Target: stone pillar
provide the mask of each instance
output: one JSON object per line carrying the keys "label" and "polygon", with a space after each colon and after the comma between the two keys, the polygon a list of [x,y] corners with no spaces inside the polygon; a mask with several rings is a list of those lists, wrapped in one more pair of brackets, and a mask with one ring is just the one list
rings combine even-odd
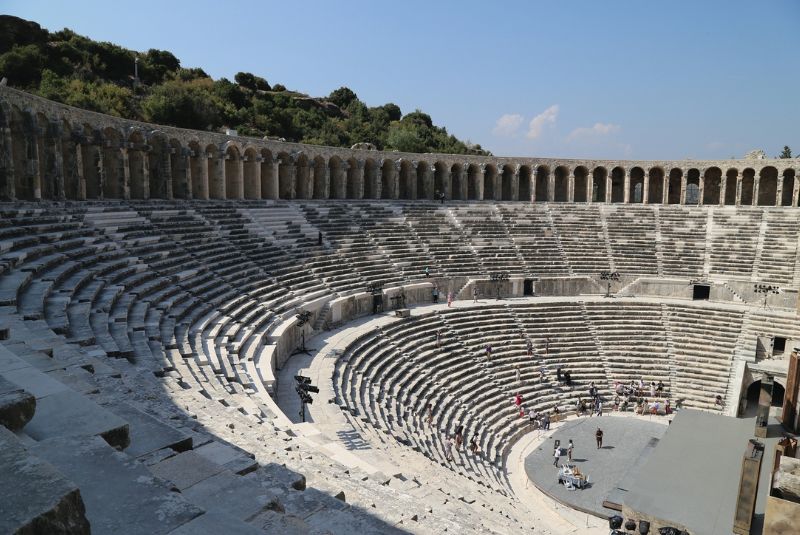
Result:
{"label": "stone pillar", "polygon": [[567,200],[570,204],[574,202],[574,197],[575,181],[574,172],[569,174],[568,179],[568,191]]}
{"label": "stone pillar", "polygon": [[535,202],[538,200],[536,196],[537,194],[537,179],[538,169],[534,167],[531,172],[531,202]]}
{"label": "stone pillar", "polygon": [[162,179],[165,183],[164,188],[166,199],[171,200],[174,198],[172,168],[172,163],[173,159],[178,157],[175,153],[175,149],[171,147],[167,147],[161,154],[161,162],[162,170],[161,175]]}
{"label": "stone pillar", "polygon": [[645,204],[649,204],[649,181],[650,177],[649,174],[649,170],[643,174],[642,203]]}
{"label": "stone pillar", "polygon": [[237,171],[239,178],[239,180],[236,186],[236,190],[234,193],[235,199],[244,199],[244,157],[240,155],[237,159]]}
{"label": "stone pillar", "polygon": [[382,199],[382,186],[383,182],[382,178],[383,172],[382,167],[376,165],[374,182],[375,181],[373,190],[375,199]]}
{"label": "stone pillar", "polygon": [[477,189],[477,200],[484,200],[485,184],[485,179],[486,175],[485,170],[485,164],[479,165],[479,173]]}
{"label": "stone pillar", "polygon": [[687,176],[687,171],[682,169],[681,182],[680,200],[679,203],[684,206],[686,203]]}
{"label": "stone pillar", "polygon": [[[273,179],[271,183],[271,191],[266,192],[268,199],[279,199],[279,189],[280,177],[279,173],[280,169],[280,163],[276,156],[272,161],[272,175]],[[326,181],[326,191],[327,189],[327,179]],[[327,190],[326,192],[326,199],[327,197]],[[327,173],[327,166],[326,168],[325,168]]]}
{"label": "stone pillar", "polygon": [[462,200],[466,200],[468,196],[468,179],[469,181],[468,171],[469,165],[466,161],[462,166],[458,179],[460,184]]}
{"label": "stone pillar", "polygon": [[547,198],[548,202],[554,202],[555,188],[555,170],[552,170],[548,177],[547,194]]}
{"label": "stone pillar", "polygon": [[191,163],[192,153],[191,149],[183,149],[181,155],[184,159],[185,170],[184,177],[184,181],[183,185],[186,193],[186,199],[193,199],[193,186],[194,180],[199,178],[192,175],[193,172]]}
{"label": "stone pillar", "polygon": [[349,170],[351,166],[347,161],[342,162],[340,167],[341,179],[340,183],[342,184],[341,199],[348,199]]}
{"label": "stone pillar", "polygon": [[511,201],[519,201],[519,194],[520,172],[520,167],[518,164],[515,168],[513,173],[511,177]]}
{"label": "stone pillar", "polygon": [[705,170],[701,169],[698,179],[698,188],[699,190],[698,205],[703,205],[704,203],[705,176]]}
{"label": "stone pillar", "polygon": [[606,182],[605,201],[606,204],[610,204],[612,201],[612,173],[613,172],[609,171],[606,178]]}
{"label": "stone pillar", "polygon": [[[263,159],[259,154],[255,158],[255,165],[251,166],[254,168],[254,176],[253,180],[254,188],[253,198],[257,199],[261,199],[262,197],[261,170]],[[311,184],[309,191],[311,195],[310,198],[313,198],[313,180],[310,180]],[[244,174],[243,176],[243,182],[244,180]]]}
{"label": "stone pillar", "polygon": [[754,179],[754,184],[752,200],[752,205],[754,206],[758,205],[759,192],[760,186],[760,176],[755,174]]}
{"label": "stone pillar", "polygon": [[142,186],[143,196],[144,199],[150,199],[150,169],[149,148],[144,148],[141,150],[142,168],[142,178],[143,182]]}
{"label": "stone pillar", "polygon": [[63,160],[63,144],[61,127],[54,125],[49,129],[52,133],[53,142],[52,146],[53,154],[53,164],[54,186],[53,197],[58,200],[62,200],[66,198],[65,180],[65,176]]}
{"label": "stone pillar", "polygon": [[365,187],[364,182],[364,175],[365,161],[361,160],[356,160],[356,164],[354,170],[354,179],[356,182],[354,190],[355,191],[356,199],[364,199],[364,191]]}
{"label": "stone pillar", "polygon": [[12,200],[16,199],[15,184],[15,174],[13,156],[13,140],[10,127],[7,126],[2,129],[2,144],[0,147],[0,176],[4,176],[5,189],[0,192],[0,198]]}
{"label": "stone pillar", "polygon": [[392,168],[392,178],[391,183],[393,191],[392,191],[391,199],[399,199],[400,170],[402,166],[400,161],[394,161]]}
{"label": "stone pillar", "polygon": [[741,206],[743,178],[739,172],[737,172],[736,187],[736,197],[735,206]]}
{"label": "stone pillar", "polygon": [[798,207],[798,196],[800,188],[800,168],[795,170],[793,185],[792,207]]}
{"label": "stone pillar", "polygon": [[31,150],[26,153],[28,154],[32,154],[32,156],[28,163],[29,175],[31,179],[33,199],[38,200],[42,199],[41,190],[42,175],[41,170],[41,161],[42,155],[39,154],[39,148],[34,134],[28,137],[27,142]]}
{"label": "stone pillar", "polygon": [[93,162],[95,166],[98,179],[98,199],[104,199],[106,184],[105,162],[104,153],[104,146],[100,143],[93,153],[97,159]]}
{"label": "stone pillar", "polygon": [[586,200],[587,204],[591,204],[593,201],[594,178],[592,174],[587,170],[586,181]]}
{"label": "stone pillar", "polygon": [[[451,173],[449,168],[445,167],[441,174],[441,180],[442,188],[441,192],[444,193],[446,199],[451,199]],[[435,189],[435,168],[434,171],[434,191]]]}
{"label": "stone pillar", "polygon": [[719,205],[722,206],[725,204],[725,200],[727,187],[727,175],[722,175],[720,182],[720,188]]}
{"label": "stone pillar", "polygon": [[77,180],[76,189],[76,194],[77,200],[86,200],[86,183],[84,171],[83,152],[83,146],[80,142],[76,142],[73,147],[75,152],[75,179]]}
{"label": "stone pillar", "polygon": [[775,206],[781,206],[783,194],[783,185],[784,181],[782,175],[777,176],[777,184],[776,193]]}
{"label": "stone pillar", "polygon": [[122,171],[123,169],[122,177],[123,181],[122,186],[122,193],[123,199],[127,200],[130,199],[130,174],[129,157],[128,148],[124,147],[120,149],[121,153]]}
{"label": "stone pillar", "polygon": [[630,174],[628,168],[623,168],[623,197],[624,195],[623,203],[626,204],[630,203]]}

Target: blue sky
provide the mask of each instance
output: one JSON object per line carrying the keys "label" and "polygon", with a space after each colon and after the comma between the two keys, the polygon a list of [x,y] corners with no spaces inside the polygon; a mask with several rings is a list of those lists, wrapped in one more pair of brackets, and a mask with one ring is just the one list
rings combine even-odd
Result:
{"label": "blue sky", "polygon": [[186,67],[199,66],[215,78],[246,70],[318,97],[346,84],[371,106],[395,101],[405,113],[420,108],[458,137],[479,143],[499,155],[640,159],[729,158],[759,147],[774,157],[786,143],[800,154],[800,0],[697,0],[476,1],[301,1],[152,2],[2,0],[0,12],[34,20],[50,31],[67,27],[97,40],[111,41],[136,50],[158,48],[172,51]]}

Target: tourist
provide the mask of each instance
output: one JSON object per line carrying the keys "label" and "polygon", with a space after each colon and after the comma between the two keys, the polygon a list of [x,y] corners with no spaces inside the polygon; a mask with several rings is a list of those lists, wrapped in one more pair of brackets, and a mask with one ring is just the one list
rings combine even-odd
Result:
{"label": "tourist", "polygon": [[487,360],[487,362],[491,363],[492,349],[491,344],[487,344],[485,347],[485,353]]}
{"label": "tourist", "polygon": [[570,439],[568,443],[567,451],[568,457],[569,462],[572,462],[572,456],[573,452],[574,444],[572,439]]}
{"label": "tourist", "polygon": [[571,387],[572,383],[571,382],[571,374],[568,370],[564,372],[564,377],[565,383],[567,387]]}
{"label": "tourist", "polygon": [[528,357],[533,356],[533,343],[531,339],[527,337],[526,343],[526,347]]}
{"label": "tourist", "polygon": [[444,443],[445,451],[445,457],[447,461],[453,461],[452,450],[453,443],[449,435],[447,435],[446,434]]}
{"label": "tourist", "polygon": [[665,402],[665,415],[670,415],[672,411],[671,408],[670,401],[668,398]]}
{"label": "tourist", "polygon": [[650,396],[654,398],[656,397],[656,383],[653,381],[651,381],[650,386]]}
{"label": "tourist", "polygon": [[550,428],[550,415],[547,411],[544,415],[543,420],[543,429],[545,430],[549,430]]}
{"label": "tourist", "polygon": [[547,365],[543,362],[541,366],[540,367],[540,382],[544,382],[546,378],[547,369]]}
{"label": "tourist", "polygon": [[598,426],[596,433],[595,433],[597,445],[597,449],[602,449],[603,432]]}
{"label": "tourist", "polygon": [[663,397],[664,385],[662,381],[660,380],[657,385],[656,389],[659,397]]}
{"label": "tourist", "polygon": [[477,438],[475,434],[474,433],[470,440],[470,443],[469,448],[473,456],[477,454],[478,450]]}
{"label": "tourist", "polygon": [[430,271],[429,267],[426,266],[424,271],[425,275],[426,278],[430,277]]}
{"label": "tourist", "polygon": [[517,393],[514,399],[514,403],[518,410],[521,406],[523,401],[522,395],[519,393]]}
{"label": "tourist", "polygon": [[450,308],[452,304],[453,300],[453,295],[452,291],[448,291],[447,298],[447,304],[448,308]]}
{"label": "tourist", "polygon": [[440,192],[439,196],[440,204],[442,204],[442,206],[445,202],[445,194],[444,192]]}
{"label": "tourist", "polygon": [[437,329],[436,334],[436,344],[437,348],[441,346],[441,337],[442,337],[441,333],[441,329]]}
{"label": "tourist", "polygon": [[323,237],[321,231],[318,231],[318,244],[320,247],[323,243]]}
{"label": "tourist", "polygon": [[557,382],[560,384],[562,381],[562,368],[563,367],[559,366],[557,368]]}
{"label": "tourist", "polygon": [[461,449],[463,442],[463,425],[459,425],[456,430],[455,437],[455,443],[456,449],[457,451]]}
{"label": "tourist", "polygon": [[548,335],[545,339],[545,354],[546,356],[550,354],[549,353],[550,337]]}
{"label": "tourist", "polygon": [[474,285],[473,288],[473,303],[477,303],[478,301],[478,290],[477,285]]}
{"label": "tourist", "polygon": [[529,424],[534,429],[538,427],[538,420],[539,416],[538,414],[533,407],[531,408],[530,408],[528,412]]}
{"label": "tourist", "polygon": [[521,377],[521,373],[519,365],[515,365],[515,376],[517,385],[521,386],[522,382]]}
{"label": "tourist", "polygon": [[561,451],[560,447],[556,446],[555,445],[554,452],[554,459],[553,466],[558,466],[560,457],[561,455]]}
{"label": "tourist", "polygon": [[590,397],[594,400],[598,396],[597,389],[594,382],[591,382],[589,390]]}
{"label": "tourist", "polygon": [[594,411],[596,412],[597,416],[602,416],[603,406],[601,398],[600,399],[599,395],[595,398],[595,402]]}
{"label": "tourist", "polygon": [[430,426],[432,422],[432,408],[430,403],[428,403],[426,408],[427,414],[427,422],[428,426]]}
{"label": "tourist", "polygon": [[721,408],[723,405],[723,400],[722,396],[718,394],[715,398],[715,405]]}
{"label": "tourist", "polygon": [[439,295],[439,291],[437,287],[435,285],[432,289],[432,302],[435,304],[439,303],[438,302]]}
{"label": "tourist", "polygon": [[618,411],[620,406],[620,396],[618,395],[616,395],[614,399],[613,407],[613,411]]}

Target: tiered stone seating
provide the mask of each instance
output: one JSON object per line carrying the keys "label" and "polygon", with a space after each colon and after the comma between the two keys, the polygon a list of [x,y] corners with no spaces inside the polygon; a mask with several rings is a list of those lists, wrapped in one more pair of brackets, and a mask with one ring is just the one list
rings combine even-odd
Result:
{"label": "tiered stone seating", "polygon": [[577,205],[559,205],[550,208],[549,212],[551,216],[567,260],[573,274],[594,275],[611,271],[611,264],[598,205],[581,206]]}
{"label": "tiered stone seating", "polygon": [[715,209],[713,216],[713,223],[710,258],[710,269],[712,274],[729,278],[745,278],[749,280],[753,273],[758,244],[759,233],[763,210],[727,207]]}
{"label": "tiered stone seating", "polygon": [[759,280],[785,285],[792,285],[795,281],[795,272],[798,252],[797,243],[797,237],[800,233],[800,224],[796,210],[779,209],[771,209],[764,212],[765,225],[763,247],[756,266],[757,276]]}
{"label": "tiered stone seating", "polygon": [[489,273],[507,273],[512,276],[517,275],[523,276],[527,274],[527,269],[514,241],[511,236],[497,209],[492,205],[468,205],[450,207],[450,211],[458,222],[472,245],[479,258],[484,270]]}
{"label": "tiered stone seating", "polygon": [[639,274],[657,274],[659,270],[659,261],[656,249],[657,238],[655,214],[652,208],[632,205],[625,206],[613,205],[606,205],[601,208],[607,222],[609,243],[616,271],[626,275]]}
{"label": "tiered stone seating", "polygon": [[[760,360],[773,357],[769,354],[770,344],[769,339],[775,337],[782,337],[788,340],[800,340],[800,325],[797,321],[796,317],[788,316],[772,310],[761,308],[754,308],[745,312],[737,350],[737,356],[746,360]],[[785,349],[784,355],[788,354],[793,348],[787,345]],[[759,336],[763,338],[762,344],[757,344]]]}
{"label": "tiered stone seating", "polygon": [[713,410],[722,410],[714,403],[716,394],[725,397],[732,366],[731,363],[742,326],[742,312],[712,307],[694,307],[668,304],[664,306],[665,321],[670,332],[674,355],[675,376],[672,385],[672,398],[684,400],[684,406]]}
{"label": "tiered stone seating", "polygon": [[415,240],[423,244],[428,250],[435,265],[431,266],[431,274],[440,274],[433,271],[434,267],[440,269],[443,276],[473,276],[477,274],[483,274],[479,259],[471,247],[463,232],[458,228],[453,220],[448,218],[446,211],[434,205],[405,204],[402,208]]}
{"label": "tiered stone seating", "polygon": [[546,210],[540,205],[514,204],[499,204],[497,208],[503,222],[506,226],[515,246],[526,265],[528,272],[536,276],[563,276],[570,273],[564,254],[559,246],[559,241],[549,222]]}
{"label": "tiered stone seating", "polygon": [[662,381],[665,387],[665,394],[670,392],[670,356],[667,345],[667,337],[662,319],[661,305],[654,304],[622,302],[618,303],[586,303],[586,314],[598,342],[605,365],[608,380],[612,383],[618,382],[624,384],[641,380],[649,387],[650,383]]}
{"label": "tiered stone seating", "polygon": [[657,223],[660,236],[662,252],[662,275],[695,278],[703,275],[706,249],[706,233],[707,211],[697,208],[689,208],[676,206],[657,206]]}

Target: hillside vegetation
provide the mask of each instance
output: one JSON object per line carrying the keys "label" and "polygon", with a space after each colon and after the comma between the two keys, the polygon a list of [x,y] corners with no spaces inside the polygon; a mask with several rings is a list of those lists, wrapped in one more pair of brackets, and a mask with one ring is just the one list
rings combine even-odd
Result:
{"label": "hillside vegetation", "polygon": [[[171,52],[153,49],[143,52],[132,51],[111,43],[94,41],[67,29],[50,33],[34,22],[2,14],[0,18],[0,76],[7,77],[9,85],[67,104],[120,117],[201,130],[218,130],[225,127],[237,130],[240,135],[276,138],[305,143],[343,147],[349,147],[357,143],[370,143],[382,150],[468,154],[489,154],[478,145],[474,146],[447,133],[447,129],[433,125],[431,117],[419,110],[403,115],[399,107],[392,103],[370,108],[349,88],[343,87],[322,98],[314,98],[250,73],[238,72],[233,81],[223,78],[214,80],[199,68],[185,68]],[[138,58],[138,80],[134,79],[134,65]]]}

